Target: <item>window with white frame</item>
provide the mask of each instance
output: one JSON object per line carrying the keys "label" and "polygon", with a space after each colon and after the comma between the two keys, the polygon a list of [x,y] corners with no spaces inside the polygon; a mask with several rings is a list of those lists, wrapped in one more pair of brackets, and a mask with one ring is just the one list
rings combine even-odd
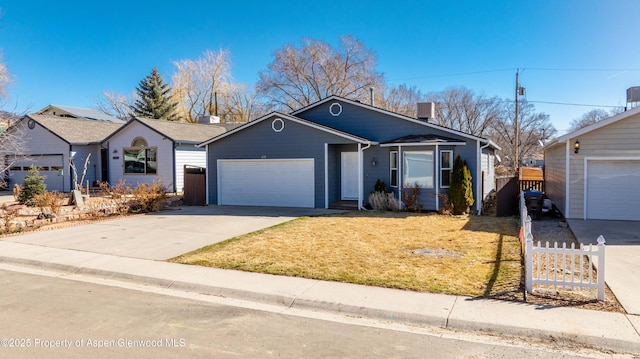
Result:
{"label": "window with white frame", "polygon": [[403,183],[408,186],[412,186],[416,184],[423,188],[429,189],[434,187],[434,151],[408,151],[403,153]]}
{"label": "window with white frame", "polygon": [[441,188],[449,188],[450,184],[451,176],[453,168],[453,151],[449,150],[444,150],[440,152],[441,159],[440,160],[440,184]]}
{"label": "window with white frame", "polygon": [[396,151],[391,151],[390,154],[390,186],[393,187],[398,187],[398,152]]}
{"label": "window with white frame", "polygon": [[157,174],[157,147],[149,147],[145,139],[141,137],[137,137],[132,142],[131,147],[123,149],[124,171],[125,174]]}

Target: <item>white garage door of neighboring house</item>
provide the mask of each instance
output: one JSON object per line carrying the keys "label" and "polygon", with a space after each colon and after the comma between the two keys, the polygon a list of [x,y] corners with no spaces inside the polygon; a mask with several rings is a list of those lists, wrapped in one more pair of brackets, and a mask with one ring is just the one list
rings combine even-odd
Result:
{"label": "white garage door of neighboring house", "polygon": [[314,159],[261,159],[259,160],[218,160],[218,204],[225,205],[272,206],[313,208],[315,204],[314,197]]}
{"label": "white garage door of neighboring house", "polygon": [[586,219],[632,220],[640,220],[640,191],[637,186],[640,182],[640,160],[587,160]]}
{"label": "white garage door of neighboring house", "polygon": [[12,188],[16,183],[21,185],[24,183],[24,179],[28,174],[29,166],[35,165],[38,169],[41,176],[46,176],[45,183],[47,185],[46,189],[49,191],[57,190],[58,191],[63,191],[64,179],[69,177],[59,175],[63,169],[63,160],[62,155],[39,155],[15,161],[11,166],[9,173],[9,183]]}

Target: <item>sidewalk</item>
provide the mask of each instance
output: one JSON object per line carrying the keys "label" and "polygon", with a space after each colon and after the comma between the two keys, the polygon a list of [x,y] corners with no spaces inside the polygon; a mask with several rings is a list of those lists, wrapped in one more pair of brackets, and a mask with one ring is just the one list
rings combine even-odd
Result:
{"label": "sidewalk", "polygon": [[157,286],[288,307],[333,312],[413,325],[434,326],[445,328],[500,333],[514,336],[571,341],[583,345],[623,352],[640,354],[640,316],[558,307],[550,307],[511,302],[415,292],[358,285],[193,266],[142,259],[4,241],[0,241],[0,262],[51,270],[91,275]]}

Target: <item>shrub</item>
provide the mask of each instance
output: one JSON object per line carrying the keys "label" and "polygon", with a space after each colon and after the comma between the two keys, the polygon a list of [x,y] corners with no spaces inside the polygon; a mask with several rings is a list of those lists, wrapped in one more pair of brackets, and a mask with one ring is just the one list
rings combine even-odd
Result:
{"label": "shrub", "polygon": [[421,186],[417,182],[413,185],[408,185],[410,184],[405,185],[402,195],[406,210],[412,212],[420,212],[424,205],[419,203],[421,192]]}
{"label": "shrub", "polygon": [[438,197],[440,198],[442,202],[442,206],[439,208],[438,213],[442,215],[452,215],[453,213],[453,206],[450,200],[448,195],[444,194],[439,194]]}
{"label": "shrub", "polygon": [[35,204],[34,197],[39,194],[44,194],[46,191],[46,185],[44,182],[46,176],[40,176],[40,175],[36,167],[32,165],[29,169],[27,177],[25,177],[24,182],[22,188],[20,192],[18,201],[22,204],[30,206],[34,206]]}
{"label": "shrub", "polygon": [[34,197],[34,205],[40,207],[42,212],[45,212],[45,208],[49,208],[52,214],[58,214],[61,206],[61,202],[65,199],[65,195],[56,191],[46,192],[42,194],[36,194]]}
{"label": "shrub", "polygon": [[401,211],[401,205],[399,201],[395,197],[393,193],[388,193],[380,192],[376,191],[371,193],[368,199],[371,206],[374,210],[379,211]]}
{"label": "shrub", "polygon": [[385,183],[385,182],[378,178],[374,186],[374,192],[387,193],[387,187]]}
{"label": "shrub", "polygon": [[13,196],[15,201],[19,201],[21,190],[22,192],[22,187],[18,184],[17,183],[14,185],[13,192],[12,190]]}
{"label": "shrub", "polygon": [[472,186],[472,178],[466,162],[462,160],[458,154],[454,162],[451,178],[449,192],[449,197],[453,206],[453,214],[458,215],[465,213],[469,210],[469,208],[474,202]]}
{"label": "shrub", "polygon": [[160,181],[154,181],[151,185],[146,183],[139,184],[132,192],[133,196],[130,207],[131,212],[140,213],[157,212],[163,207],[166,197],[166,188],[162,185]]}

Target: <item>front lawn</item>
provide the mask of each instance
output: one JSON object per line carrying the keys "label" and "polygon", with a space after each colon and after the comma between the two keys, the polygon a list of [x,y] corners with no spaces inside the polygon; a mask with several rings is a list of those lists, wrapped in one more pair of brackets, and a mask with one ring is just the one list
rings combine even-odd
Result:
{"label": "front lawn", "polygon": [[421,214],[386,212],[351,212],[317,217],[305,217],[277,226],[226,241],[174,258],[174,262],[248,271],[422,291],[473,296],[488,296],[519,290],[521,271],[517,223],[516,219],[479,216],[443,216],[435,214]]}

